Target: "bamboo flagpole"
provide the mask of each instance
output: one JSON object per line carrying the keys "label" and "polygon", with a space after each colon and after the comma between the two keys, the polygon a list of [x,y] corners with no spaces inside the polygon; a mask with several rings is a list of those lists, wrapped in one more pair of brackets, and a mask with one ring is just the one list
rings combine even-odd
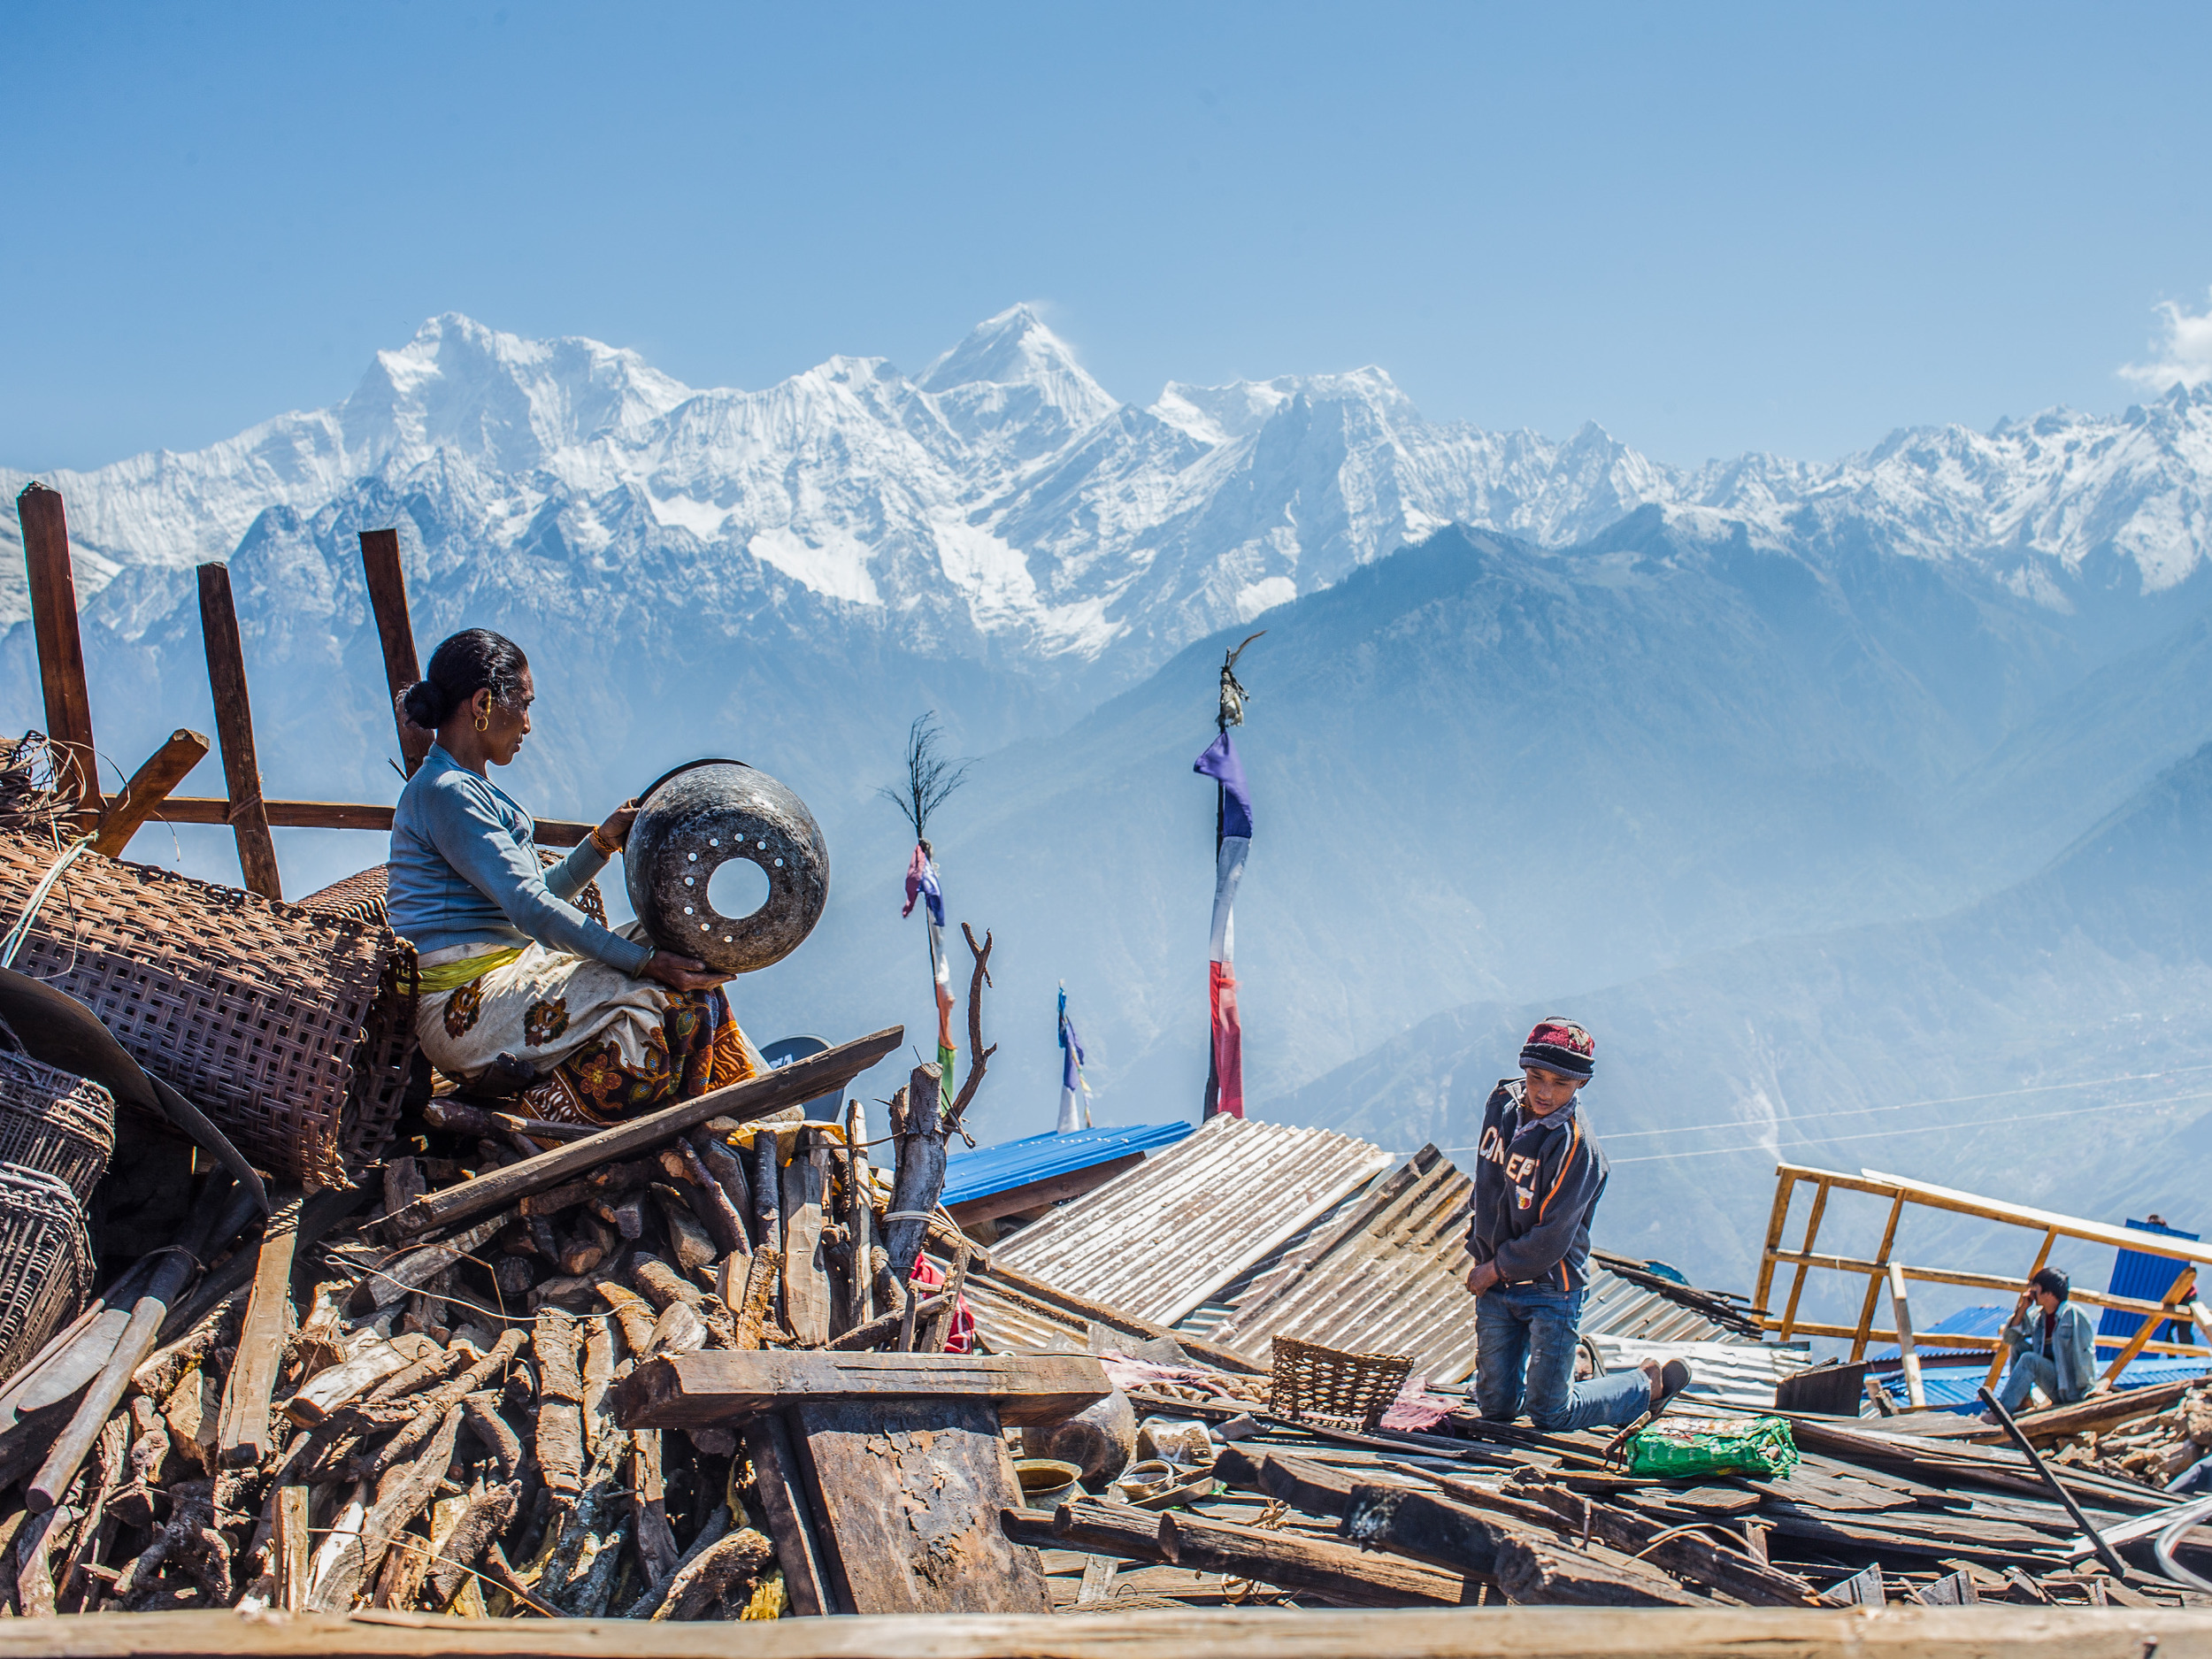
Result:
{"label": "bamboo flagpole", "polygon": [[949,961],[942,937],[945,917],[941,875],[927,833],[932,815],[964,780],[970,762],[951,760],[941,751],[941,732],[933,710],[918,718],[910,726],[905,750],[906,776],[899,786],[878,791],[898,806],[914,830],[916,843],[904,879],[905,901],[901,918],[911,915],[918,899],[925,902],[926,927],[931,970],[933,996],[936,1005],[941,1110],[949,1109],[955,1092],[955,1054],[951,1025],[953,1004]]}

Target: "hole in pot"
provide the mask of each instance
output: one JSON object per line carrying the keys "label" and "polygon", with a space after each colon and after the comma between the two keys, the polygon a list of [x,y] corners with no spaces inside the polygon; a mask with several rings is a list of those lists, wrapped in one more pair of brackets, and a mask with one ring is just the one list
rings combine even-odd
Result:
{"label": "hole in pot", "polygon": [[768,874],[750,858],[736,857],[726,861],[714,871],[707,884],[706,898],[713,911],[731,919],[742,919],[760,910],[771,895]]}

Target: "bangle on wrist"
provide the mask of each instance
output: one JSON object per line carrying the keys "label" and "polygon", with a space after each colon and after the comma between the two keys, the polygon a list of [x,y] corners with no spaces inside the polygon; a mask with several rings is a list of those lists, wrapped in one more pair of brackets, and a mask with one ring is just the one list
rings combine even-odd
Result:
{"label": "bangle on wrist", "polygon": [[602,826],[595,826],[588,832],[589,843],[604,856],[611,858],[621,850],[619,844],[608,840],[603,833]]}

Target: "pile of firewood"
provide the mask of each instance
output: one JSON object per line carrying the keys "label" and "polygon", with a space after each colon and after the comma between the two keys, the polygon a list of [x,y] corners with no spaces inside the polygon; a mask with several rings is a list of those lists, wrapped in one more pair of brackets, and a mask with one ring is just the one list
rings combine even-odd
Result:
{"label": "pile of firewood", "polygon": [[[889,1183],[869,1163],[857,1103],[841,1125],[803,1122],[799,1109],[655,1129],[650,1119],[603,1133],[621,1154],[594,1164],[576,1130],[513,1118],[488,1104],[433,1102],[420,1152],[388,1162],[381,1205],[353,1217],[368,1194],[292,1195],[255,1235],[250,1205],[219,1176],[199,1198],[192,1237],[141,1264],[0,1391],[0,1491],[24,1480],[0,1526],[19,1614],[247,1605],[340,1612],[367,1605],[483,1617],[775,1617],[787,1607],[771,1532],[748,1457],[730,1427],[626,1432],[609,1407],[610,1387],[644,1358],[708,1348],[942,1349],[966,1269],[965,1248],[950,1250],[950,1280],[927,1294],[915,1271],[941,1188],[945,1145],[980,1075],[942,1112],[937,1067],[924,1065],[890,1102],[897,1169]],[[496,1208],[451,1226],[409,1225],[442,1202]],[[136,1310],[143,1340],[116,1340],[124,1310]],[[193,1296],[180,1294],[202,1256],[209,1263]]]}
{"label": "pile of firewood", "polygon": [[2192,1386],[2178,1402],[2156,1414],[2141,1417],[2107,1432],[2078,1433],[2054,1450],[2054,1461],[2162,1487],[2199,1461],[2212,1455],[2212,1379]]}

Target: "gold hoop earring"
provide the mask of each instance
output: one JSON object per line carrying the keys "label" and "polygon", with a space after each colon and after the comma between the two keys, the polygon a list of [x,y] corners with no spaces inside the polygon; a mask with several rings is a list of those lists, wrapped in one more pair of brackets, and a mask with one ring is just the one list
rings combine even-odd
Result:
{"label": "gold hoop earring", "polygon": [[474,723],[475,730],[480,733],[487,732],[488,728],[488,710],[484,710],[478,712]]}

